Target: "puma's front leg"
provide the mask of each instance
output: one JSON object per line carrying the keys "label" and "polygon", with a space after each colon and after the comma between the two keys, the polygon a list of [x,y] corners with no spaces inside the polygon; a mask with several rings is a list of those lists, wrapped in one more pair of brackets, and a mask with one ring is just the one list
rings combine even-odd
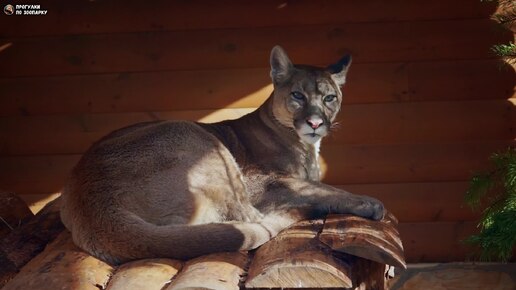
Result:
{"label": "puma's front leg", "polygon": [[384,214],[384,205],[378,200],[368,196],[353,194],[322,183],[305,180],[290,178],[282,178],[268,184],[266,191],[262,199],[255,206],[261,210],[278,209],[294,213],[303,218],[310,218],[330,213],[351,214],[375,220],[379,220],[383,218]]}

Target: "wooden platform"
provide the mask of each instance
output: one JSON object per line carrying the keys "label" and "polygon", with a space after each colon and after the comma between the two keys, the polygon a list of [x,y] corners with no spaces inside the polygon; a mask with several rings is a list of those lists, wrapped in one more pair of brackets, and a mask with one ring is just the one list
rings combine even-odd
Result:
{"label": "wooden platform", "polygon": [[[134,261],[121,265],[110,265],[87,254],[73,244],[70,233],[63,228],[56,216],[59,200],[50,204],[27,224],[12,232],[0,244],[0,248],[5,254],[8,249],[10,255],[5,255],[0,263],[9,262],[15,269],[0,269],[0,285],[5,290],[22,289],[223,289],[262,288],[340,288],[363,289],[386,289],[387,278],[392,271],[392,266],[402,269],[406,267],[403,255],[403,249],[397,228],[397,220],[390,213],[382,221],[376,222],[347,215],[337,215],[329,216],[325,219],[300,222],[282,232],[278,236],[255,251],[247,252],[218,253],[199,257],[188,261],[181,261],[169,259],[151,259]],[[29,252],[35,255],[37,251],[27,251],[35,246],[26,244],[37,230],[32,229],[28,233],[26,228],[36,223],[44,224],[45,228],[52,224],[47,233],[56,238],[31,260]],[[26,255],[17,255],[19,251]]]}

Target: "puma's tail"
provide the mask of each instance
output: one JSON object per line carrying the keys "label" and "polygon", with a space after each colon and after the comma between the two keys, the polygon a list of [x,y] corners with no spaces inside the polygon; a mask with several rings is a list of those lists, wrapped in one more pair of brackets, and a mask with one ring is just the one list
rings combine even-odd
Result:
{"label": "puma's tail", "polygon": [[136,215],[126,212],[123,216],[125,220],[114,223],[106,220],[98,220],[94,223],[96,228],[84,229],[74,228],[70,229],[76,244],[91,254],[105,261],[116,264],[135,259],[158,257],[165,257],[177,259],[186,259],[211,253],[254,249],[271,239],[284,227],[276,223],[261,222],[257,223],[241,222],[216,223],[197,225],[157,225],[147,222]]}

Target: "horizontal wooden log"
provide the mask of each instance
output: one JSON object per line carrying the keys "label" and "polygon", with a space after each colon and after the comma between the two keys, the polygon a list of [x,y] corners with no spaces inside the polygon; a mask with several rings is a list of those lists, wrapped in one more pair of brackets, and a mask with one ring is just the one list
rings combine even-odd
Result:
{"label": "horizontal wooden log", "polygon": [[195,289],[231,290],[236,290],[240,289],[240,279],[248,262],[248,257],[246,253],[236,252],[230,253],[219,253],[202,256],[198,258],[190,260],[185,264],[183,269],[165,290]]}
{"label": "horizontal wooden log", "polygon": [[[516,128],[510,115],[516,115],[516,108],[509,100],[487,100],[481,101],[429,102],[402,103],[364,104],[344,105],[338,119],[339,126],[323,143],[330,145],[369,144],[367,145],[410,143],[464,142],[480,140],[512,140]],[[185,111],[109,114],[96,114],[8,117],[1,118],[0,127],[0,155],[70,154],[81,154],[92,144],[103,136],[114,130],[134,123],[155,120],[188,120],[210,122],[236,118],[251,112],[255,108],[236,108],[230,109]],[[484,118],[477,118],[482,114]],[[510,100],[516,101],[516,97]]]}
{"label": "horizontal wooden log", "polygon": [[[94,75],[24,78],[6,78],[0,79],[3,94],[0,109],[0,116],[54,114],[144,112],[217,109],[228,108],[258,107],[269,96],[271,91],[268,67],[252,69],[240,69],[146,72]],[[501,64],[495,60],[471,60],[457,61],[448,61],[408,63],[387,63],[353,64],[344,89],[344,104],[355,104],[409,101],[496,99],[506,99],[513,93],[515,76],[513,68],[501,69]],[[7,119],[1,122],[11,122]]]}
{"label": "horizontal wooden log", "polygon": [[349,264],[344,261],[333,256],[330,249],[318,241],[317,236],[323,225],[322,219],[315,221],[303,221],[280,233],[277,237],[263,245],[257,250],[251,264],[245,286],[249,288],[342,288],[348,288],[352,286],[353,279]]}
{"label": "horizontal wooden log", "polygon": [[0,281],[6,282],[22,267],[45,248],[45,246],[63,231],[64,227],[61,222],[59,214],[60,205],[59,200],[55,200],[47,205],[43,210],[21,227],[15,229],[0,242],[0,254],[2,261],[0,261]]}
{"label": "horizontal wooden log", "polygon": [[[13,117],[0,124],[0,155],[18,155],[23,151],[27,154],[37,154],[46,151],[48,155],[52,151],[64,154],[80,154],[87,150],[93,143],[112,131],[135,123],[158,120],[185,120],[211,122],[227,119],[234,119],[250,112],[255,108],[230,109],[191,111],[134,113],[116,114],[104,114],[61,116],[19,117]],[[16,134],[15,130],[29,130],[25,133],[20,131]],[[49,152],[48,148],[56,148]],[[34,143],[30,140],[39,140]],[[16,145],[21,147],[15,149]]]}
{"label": "horizontal wooden log", "polygon": [[[342,1],[334,0],[321,2],[313,1],[298,1],[291,3],[274,0],[260,1],[219,1],[215,3],[204,0],[194,1],[154,1],[143,9],[139,1],[79,2],[45,1],[42,7],[50,12],[44,17],[0,17],[0,27],[17,27],[17,30],[5,30],[0,33],[0,37],[13,36],[27,36],[64,35],[90,33],[111,33],[124,32],[231,28],[238,27],[289,26],[340,23],[421,20],[475,18],[487,18],[495,10],[495,5],[482,3],[472,0],[466,0],[449,2],[445,0],[429,1],[420,0],[408,2],[397,0],[386,3],[380,0],[364,1]],[[113,21],[105,11],[117,11],[117,21]],[[299,15],[310,15],[310,17],[299,17]],[[198,21],[201,13],[203,21]]]}
{"label": "horizontal wooden log", "polygon": [[143,289],[150,290],[160,290],[170,283],[172,278],[182,269],[182,262],[177,260],[165,259],[145,259],[126,263],[120,266],[109,281],[106,290],[139,290]]}
{"label": "horizontal wooden log", "polygon": [[6,192],[0,191],[0,241],[11,232],[15,229],[20,227],[33,217],[33,214],[25,202],[17,195],[11,192]]}
{"label": "horizontal wooden log", "polygon": [[45,251],[29,262],[14,279],[4,286],[3,290],[18,290],[32,289],[36,290],[57,289],[94,290],[104,289],[113,271],[111,266],[87,254],[75,246],[72,241],[71,235],[68,231],[64,231],[60,236],[45,249]]}
{"label": "horizontal wooden log", "polygon": [[464,195],[470,182],[463,182],[445,182],[423,183],[376,184],[356,184],[338,185],[337,187],[356,194],[361,194],[371,196],[380,199],[389,210],[402,222],[426,222],[449,221],[468,221],[477,220],[479,216],[479,212],[475,212],[465,205],[464,200]]}
{"label": "horizontal wooden log", "polygon": [[[409,183],[428,182],[461,181],[468,180],[473,172],[487,168],[489,164],[488,157],[494,152],[506,149],[509,145],[515,143],[508,141],[493,141],[487,142],[444,144],[408,144],[383,146],[377,145],[365,146],[322,146],[322,167],[325,174],[323,181],[329,184]],[[79,159],[81,155],[43,155],[39,156],[20,156],[0,157],[0,187],[20,194],[29,193],[51,193],[58,192],[63,185],[71,169]]]}
{"label": "horizontal wooden log", "polygon": [[427,265],[416,264],[407,271],[403,272],[399,279],[388,289],[395,290],[426,289],[430,290],[437,289],[443,290],[476,289],[505,290],[511,290],[516,288],[516,281],[513,276],[516,271],[516,264],[512,263],[483,263],[467,262],[465,263],[427,264]]}
{"label": "horizontal wooden log", "polygon": [[[485,140],[510,140],[514,139],[516,124],[512,123],[511,115],[516,113],[516,108],[512,102],[507,100],[471,101],[463,101],[447,102],[422,102],[378,104],[343,105],[339,117],[339,127],[327,139],[325,143],[334,145],[353,144],[368,144],[431,143],[446,142],[452,143]],[[484,118],[478,118],[481,114]]]}
{"label": "horizontal wooden log", "polygon": [[330,184],[358,183],[362,184],[379,183],[434,182],[468,180],[473,172],[485,169],[489,166],[488,159],[493,152],[504,150],[510,145],[514,145],[515,141],[480,141],[476,142],[445,144],[418,144],[355,146],[322,146],[321,155],[324,163],[322,167],[324,176],[323,181]]}
{"label": "horizontal wooden log", "polygon": [[[501,31],[499,25],[490,20],[475,20],[384,23],[369,23],[296,27],[288,27],[279,30],[274,27],[247,29],[159,32],[116,34],[77,35],[69,37],[56,37],[25,39],[21,38],[3,39],[5,46],[0,55],[0,77],[16,77],[146,71],[266,67],[268,62],[270,49],[277,44],[283,44],[295,63],[326,64],[333,63],[345,53],[353,53],[355,63],[420,61],[433,60],[490,58],[489,49],[493,43],[505,43],[513,39],[512,33]],[[306,45],[306,38],[319,45],[315,46]],[[493,33],[496,28],[501,33]],[[260,46],[252,45],[260,42]]]}
{"label": "horizontal wooden log", "polygon": [[406,269],[406,264],[404,259],[403,246],[397,228],[398,221],[391,213],[387,213],[385,217],[382,221],[373,221],[355,216],[347,215],[331,215],[326,218],[323,229],[319,236],[319,240],[331,247],[334,250],[370,260],[380,263]]}
{"label": "horizontal wooden log", "polygon": [[416,62],[407,64],[407,72],[409,88],[409,100],[414,101],[439,100],[472,100],[485,99],[489,95],[495,98],[501,98],[506,99],[514,95],[514,88],[516,84],[516,79],[514,67],[500,60],[480,61],[476,60],[460,61],[455,60],[448,62]]}
{"label": "horizontal wooden log", "polygon": [[477,232],[477,222],[437,222],[433,223],[399,223],[399,230],[404,246],[406,262],[411,263],[440,262],[459,262],[472,257],[473,249],[464,243],[464,239]]}

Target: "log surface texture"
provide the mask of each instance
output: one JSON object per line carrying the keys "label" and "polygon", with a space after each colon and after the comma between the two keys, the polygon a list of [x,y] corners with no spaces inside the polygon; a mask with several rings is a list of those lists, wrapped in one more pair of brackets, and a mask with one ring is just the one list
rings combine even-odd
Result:
{"label": "log surface texture", "polygon": [[[70,234],[67,230],[63,231],[61,222],[50,215],[47,220],[42,220],[41,214],[55,211],[55,206],[59,204],[58,199],[46,207],[35,217],[19,229],[26,234],[9,236],[9,241],[17,245],[21,241],[37,236],[38,232],[30,233],[26,229],[33,229],[34,222],[40,222],[43,231],[59,228],[61,233],[39,254],[32,252],[31,260],[21,268],[21,261],[13,259],[12,252],[10,258],[19,263],[10,276],[4,279],[4,290],[24,289],[106,289],[110,290],[129,289],[165,289],[169,290],[190,289],[236,290],[244,288],[348,288],[385,290],[386,282],[386,270],[389,263],[404,267],[402,247],[397,229],[396,219],[389,213],[382,221],[373,221],[348,215],[334,215],[324,219],[300,222],[283,231],[276,237],[251,253],[243,252],[219,253],[203,256],[187,261],[180,261],[168,259],[147,259],[130,262],[120,265],[109,265],[84,252],[74,245]],[[356,242],[342,242],[350,240],[348,228],[352,228]],[[393,252],[392,242],[398,247]],[[368,250],[375,254],[367,255]],[[30,256],[24,254],[24,259]],[[385,234],[391,235],[386,239]]]}

